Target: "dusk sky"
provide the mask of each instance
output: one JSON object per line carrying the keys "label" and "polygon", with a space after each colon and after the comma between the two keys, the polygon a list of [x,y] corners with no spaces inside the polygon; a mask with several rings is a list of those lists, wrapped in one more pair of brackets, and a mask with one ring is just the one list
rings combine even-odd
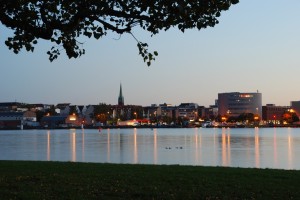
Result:
{"label": "dusk sky", "polygon": [[176,29],[172,29],[153,36],[139,28],[135,28],[133,32],[138,39],[149,44],[149,51],[158,51],[159,55],[149,68],[138,54],[135,40],[129,35],[109,34],[99,40],[83,38],[86,55],[79,58],[69,60],[64,53],[56,60],[51,63],[46,53],[53,45],[49,42],[40,40],[33,53],[24,50],[17,55],[8,49],[4,43],[5,39],[12,34],[10,30],[0,24],[0,50],[1,56],[0,71],[0,102],[46,103],[47,104],[68,103],[84,105],[101,103],[117,104],[120,83],[122,83],[125,104],[145,105],[167,103],[174,105],[178,105],[183,102],[191,102],[206,106],[212,105],[220,92],[254,92],[258,91],[262,93],[263,105],[270,103],[283,106],[290,105],[290,101],[300,100],[300,20],[300,0],[241,0],[239,4],[233,6],[227,11],[221,13],[220,23],[213,28],[204,29],[200,31],[193,29],[183,33]]}

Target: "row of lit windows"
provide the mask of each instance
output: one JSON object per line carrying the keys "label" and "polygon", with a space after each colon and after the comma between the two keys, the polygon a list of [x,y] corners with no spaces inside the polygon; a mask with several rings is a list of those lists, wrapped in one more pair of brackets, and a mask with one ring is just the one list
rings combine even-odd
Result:
{"label": "row of lit windows", "polygon": [[240,110],[244,111],[245,109],[245,107],[241,108],[235,107],[236,108],[231,108],[230,107],[229,112],[233,110],[237,111]]}
{"label": "row of lit windows", "polygon": [[271,107],[273,108],[267,107],[267,110],[270,111],[284,111],[288,109],[290,108],[285,108]]}
{"label": "row of lit windows", "polygon": [[251,99],[229,99],[229,102],[251,102]]}
{"label": "row of lit windows", "polygon": [[246,94],[243,94],[239,95],[239,97],[244,98],[252,98],[253,96],[254,95]]}
{"label": "row of lit windows", "polygon": [[244,106],[242,107],[253,105],[247,102],[244,103],[237,103],[239,104],[235,103],[229,103],[228,106],[237,106],[239,107]]}
{"label": "row of lit windows", "polygon": [[255,95],[251,94],[231,94],[230,97],[232,97],[239,98],[237,97],[242,98],[251,98]]}

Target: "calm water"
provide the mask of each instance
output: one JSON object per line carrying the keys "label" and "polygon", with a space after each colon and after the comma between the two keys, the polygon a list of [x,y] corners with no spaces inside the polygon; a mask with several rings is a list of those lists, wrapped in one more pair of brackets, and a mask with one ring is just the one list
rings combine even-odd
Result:
{"label": "calm water", "polygon": [[136,129],[109,129],[100,131],[96,130],[86,130],[77,129],[63,130],[30,130],[8,131],[0,131],[0,160],[31,160],[54,161],[90,162],[113,163],[127,163],[160,164],[199,165],[208,166],[224,166],[266,168],[293,169],[300,169],[300,129],[294,128],[258,128],[254,129],[240,128],[242,129],[235,128],[231,129],[227,128],[219,129],[210,128],[206,129],[202,128],[188,129]]}

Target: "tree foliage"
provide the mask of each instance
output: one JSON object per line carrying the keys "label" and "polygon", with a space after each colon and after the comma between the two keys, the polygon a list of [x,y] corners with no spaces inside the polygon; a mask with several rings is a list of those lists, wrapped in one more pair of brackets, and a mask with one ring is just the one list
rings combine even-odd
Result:
{"label": "tree foliage", "polygon": [[72,115],[78,115],[78,113],[77,106],[73,105],[74,106],[69,106],[70,110],[69,108],[69,114]]}
{"label": "tree foliage", "polygon": [[299,118],[295,112],[285,111],[282,116],[282,119],[288,123],[291,124],[295,122],[298,122],[299,120]]}
{"label": "tree foliage", "polygon": [[203,28],[215,26],[218,22],[217,18],[221,15],[221,11],[228,10],[231,5],[239,2],[239,0],[79,0],[75,1],[63,0],[0,0],[0,20],[2,24],[14,31],[13,36],[6,39],[5,43],[15,54],[24,48],[28,51],[33,51],[39,39],[49,40],[54,44],[51,49],[47,53],[51,62],[55,60],[60,54],[63,48],[69,58],[76,58],[84,54],[83,43],[78,40],[82,36],[98,39],[106,35],[111,31],[121,35],[125,33],[132,34],[137,42],[139,53],[149,66],[158,54],[157,52],[149,53],[147,43],[140,42],[132,33],[133,27],[138,26],[154,35],[158,33],[162,30],[166,31],[172,27],[176,27],[183,32],[187,29],[196,28],[199,30]]}
{"label": "tree foliage", "polygon": [[106,123],[107,119],[108,121],[109,116],[111,113],[110,114],[111,109],[111,105],[109,103],[109,105],[105,103],[99,103],[98,105],[94,105],[94,110],[92,114],[91,115],[92,118],[99,122]]}
{"label": "tree foliage", "polygon": [[246,121],[253,122],[254,120],[255,115],[252,113],[243,113],[241,114],[237,117],[237,121],[241,121],[239,122]]}
{"label": "tree foliage", "polygon": [[105,115],[105,116],[109,113],[111,109],[111,105],[107,105],[106,103],[99,103],[99,104],[94,106],[94,118],[96,118],[101,115]]}

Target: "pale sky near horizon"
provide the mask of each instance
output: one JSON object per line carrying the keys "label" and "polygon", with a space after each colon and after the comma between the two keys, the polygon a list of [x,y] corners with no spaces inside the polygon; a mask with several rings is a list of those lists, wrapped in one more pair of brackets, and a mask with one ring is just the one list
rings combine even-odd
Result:
{"label": "pale sky near horizon", "polygon": [[270,103],[283,106],[290,105],[290,101],[300,100],[300,55],[300,0],[242,0],[237,5],[233,5],[229,10],[221,13],[220,23],[213,28],[204,29],[200,31],[193,29],[182,33],[178,30],[174,29],[152,36],[139,28],[134,29],[135,36],[144,42],[148,42],[150,51],[158,51],[159,55],[149,68],[138,54],[135,40],[129,35],[119,36],[115,34],[111,34],[99,40],[84,39],[84,47],[87,54],[79,58],[69,60],[64,53],[51,64],[46,53],[53,45],[49,42],[40,40],[33,54],[24,50],[17,56],[5,46],[4,41],[10,34],[7,28],[0,25],[0,51],[1,55],[0,70],[0,102],[6,102],[15,101],[27,103],[39,103],[54,104],[67,102],[80,105],[97,104],[101,102],[109,104],[117,104],[120,83],[122,83],[125,104],[131,104],[147,106],[153,104],[169,103],[173,105],[178,105],[183,102],[193,102],[201,105],[208,106],[213,104],[219,93],[228,92],[254,92],[258,91],[262,93],[263,105]]}

